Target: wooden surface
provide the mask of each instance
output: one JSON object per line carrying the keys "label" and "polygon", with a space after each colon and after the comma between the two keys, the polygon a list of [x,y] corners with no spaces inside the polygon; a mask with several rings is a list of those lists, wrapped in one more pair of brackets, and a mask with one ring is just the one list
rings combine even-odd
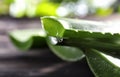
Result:
{"label": "wooden surface", "polygon": [[63,61],[58,58],[47,48],[35,50],[30,50],[27,52],[23,52],[21,51],[16,49],[11,43],[8,37],[8,33],[13,30],[20,29],[26,29],[33,28],[31,29],[37,28],[41,28],[40,24],[39,19],[31,19],[33,20],[27,19],[13,19],[5,17],[1,18],[0,19],[0,77],[94,77],[89,68],[84,58],[82,61],[74,62],[75,63],[65,62]]}

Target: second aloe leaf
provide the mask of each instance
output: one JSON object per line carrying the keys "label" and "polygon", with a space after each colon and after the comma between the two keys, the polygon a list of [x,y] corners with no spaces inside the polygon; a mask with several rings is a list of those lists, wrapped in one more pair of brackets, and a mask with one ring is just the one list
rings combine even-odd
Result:
{"label": "second aloe leaf", "polygon": [[98,50],[94,49],[88,49],[90,50],[86,50],[86,55],[88,63],[92,71],[95,75],[97,77],[120,77],[120,65],[119,62],[120,64],[120,59],[112,57],[113,56],[109,56],[105,54]]}
{"label": "second aloe leaf", "polygon": [[16,47],[24,51],[27,50],[28,50],[35,47],[36,48],[40,48],[47,47],[46,43],[47,43],[52,52],[62,59],[62,60],[69,61],[74,62],[72,61],[77,61],[83,58],[84,56],[83,52],[81,52],[83,51],[75,47],[63,46],[55,46],[51,44],[51,40],[50,39],[46,37],[46,34],[43,30],[39,29],[35,29],[33,30],[17,30],[12,32],[11,31],[9,35],[11,40]]}
{"label": "second aloe leaf", "polygon": [[13,31],[9,33],[9,36],[11,40],[16,47],[21,50],[25,50],[23,51],[30,49],[32,47],[39,47],[43,46],[41,47],[45,46],[45,39],[46,35],[44,31],[43,30],[35,29],[31,29],[33,30],[27,29],[29,30],[19,30]]}

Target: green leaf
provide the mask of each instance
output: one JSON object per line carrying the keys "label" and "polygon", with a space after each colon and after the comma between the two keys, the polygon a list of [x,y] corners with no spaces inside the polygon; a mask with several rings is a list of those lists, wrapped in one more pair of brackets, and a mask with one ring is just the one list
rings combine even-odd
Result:
{"label": "green leaf", "polygon": [[83,52],[79,49],[74,47],[62,46],[56,46],[52,45],[50,41],[52,41],[48,38],[46,39],[46,35],[44,31],[43,30],[39,30],[38,28],[38,30],[34,29],[35,30],[19,30],[11,32],[10,33],[9,35],[11,40],[16,47],[22,50],[27,50],[31,48],[41,48],[46,46],[47,47],[46,45],[46,41],[47,39],[47,43],[50,48],[52,51],[54,53],[63,60],[68,61],[72,61],[70,62],[81,60],[84,56]]}
{"label": "green leaf", "polygon": [[80,60],[83,58],[84,58],[85,55],[83,54],[82,50],[79,49],[79,48],[68,46],[58,46],[51,44],[55,42],[51,39],[55,39],[51,37],[47,37],[47,43],[49,47],[52,51],[52,52],[62,59],[66,61],[71,61],[72,62]]}
{"label": "green leaf", "polygon": [[[63,37],[72,38],[113,38],[120,37],[119,32],[120,34],[120,30],[118,30],[119,26],[118,25],[114,25],[114,26],[109,24],[109,25],[102,22],[98,22],[85,20],[72,19],[66,18],[59,18],[47,16],[41,18],[42,20],[43,27],[49,36],[61,37],[65,38]],[[54,30],[51,30],[52,29]]]}
{"label": "green leaf", "polygon": [[110,51],[113,52],[117,52],[115,53],[119,52],[120,54],[119,49],[120,51],[120,42],[119,44],[120,39],[115,39],[117,38],[112,39],[106,38],[96,39],[98,38],[69,38],[61,39],[64,41],[60,41],[59,42],[60,38],[54,37],[57,39],[52,39],[57,42],[55,45],[57,44],[58,45],[62,45],[73,46],[84,49],[87,48],[95,48],[100,50],[110,50],[108,52],[106,51],[106,53],[110,53]]}
{"label": "green leaf", "polygon": [[100,53],[102,52],[94,49],[88,49],[90,50],[86,50],[86,54],[85,52],[87,60],[90,67],[92,71],[96,77],[120,77],[120,59],[109,56],[103,53]]}
{"label": "green leaf", "polygon": [[[100,22],[91,21],[83,20],[72,19],[62,18],[51,17],[47,16],[48,17],[43,17],[42,20],[43,27],[48,35],[51,36],[53,36],[57,38],[58,40],[56,40],[60,45],[62,42],[62,45],[66,45],[75,46],[81,48],[94,48],[108,50],[112,49],[113,50],[119,50],[120,48],[120,36],[119,32],[120,34],[119,26],[117,25],[112,26],[114,25],[112,25]],[[59,43],[59,38],[60,39],[63,38],[63,41]]]}
{"label": "green leaf", "polygon": [[37,29],[33,30],[18,30],[10,32],[10,34],[9,35],[11,40],[16,47],[22,50],[27,50],[31,48],[32,47],[43,47],[47,44],[46,43],[45,39],[46,35],[43,30],[38,30],[40,29],[36,30]]}

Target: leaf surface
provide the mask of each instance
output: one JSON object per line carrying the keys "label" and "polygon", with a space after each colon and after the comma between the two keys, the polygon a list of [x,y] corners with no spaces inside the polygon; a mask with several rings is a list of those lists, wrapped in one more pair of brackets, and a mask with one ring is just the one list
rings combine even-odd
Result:
{"label": "leaf surface", "polygon": [[49,38],[46,39],[46,34],[43,30],[39,30],[35,29],[33,30],[19,30],[11,32],[10,35],[9,34],[11,40],[16,47],[22,50],[27,50],[34,47],[35,48],[40,48],[47,47],[46,42],[47,40],[47,43],[52,52],[56,54],[57,56],[63,60],[68,61],[72,61],[70,62],[81,60],[84,56],[83,51],[78,48],[66,46],[56,46],[52,45],[50,41],[52,40]]}
{"label": "leaf surface", "polygon": [[86,50],[86,54],[85,52],[87,60],[90,67],[92,71],[95,75],[97,77],[120,77],[120,59],[116,58],[113,57],[105,54],[100,51],[99,51],[95,49],[88,49],[90,50]]}
{"label": "leaf surface", "polygon": [[36,30],[18,30],[10,32],[9,35],[11,40],[16,47],[22,50],[27,50],[31,48],[32,47],[38,47],[36,46],[40,47],[44,47],[46,43],[45,39],[46,35],[44,31],[37,29],[39,30],[34,29]]}
{"label": "leaf surface", "polygon": [[[42,20],[43,27],[48,35],[48,36],[52,36],[57,38],[58,40],[57,40],[60,45],[62,42],[62,45],[69,45],[73,46],[82,47],[87,48],[85,47],[93,48],[104,49],[108,49],[119,50],[120,48],[120,30],[117,30],[120,28],[119,25],[114,25],[113,27],[113,25],[101,22],[92,21],[84,20],[80,20],[74,19],[62,18],[50,17],[46,16],[48,17],[43,17]],[[59,39],[62,39],[60,38],[65,39],[61,42],[60,40],[60,43],[59,42]]]}
{"label": "leaf surface", "polygon": [[120,28],[119,25],[114,25],[114,28],[113,25],[108,24],[101,22],[92,21],[84,20],[73,19],[67,18],[61,18],[46,16],[41,18],[42,20],[43,27],[49,36],[61,37],[74,38],[111,38],[120,37],[119,32],[120,34],[120,30],[117,29]]}
{"label": "leaf surface", "polygon": [[47,37],[47,43],[52,52],[62,59],[66,61],[72,61],[70,62],[78,61],[85,57],[85,56],[82,50],[78,48],[69,46],[57,46],[52,44],[53,40],[51,39],[55,39],[51,37]]}

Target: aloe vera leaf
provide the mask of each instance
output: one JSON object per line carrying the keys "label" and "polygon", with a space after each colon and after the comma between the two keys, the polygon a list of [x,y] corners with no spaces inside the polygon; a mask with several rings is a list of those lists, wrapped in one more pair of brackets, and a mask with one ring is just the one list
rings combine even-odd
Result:
{"label": "aloe vera leaf", "polygon": [[115,57],[120,58],[120,54],[119,49],[120,51],[120,45],[115,44],[111,43],[107,43],[99,41],[96,40],[92,38],[93,39],[80,39],[76,38],[72,39],[74,38],[70,39],[71,38],[67,39],[58,39],[55,37],[51,37],[54,38],[50,40],[55,42],[51,43],[53,45],[63,46],[67,46],[76,47],[80,49],[81,49],[84,53],[85,49],[93,48],[101,50],[103,52]]}
{"label": "aloe vera leaf", "polygon": [[68,46],[57,46],[52,44],[54,41],[51,40],[55,38],[49,37],[47,37],[47,43],[50,49],[51,49],[54,54],[55,54],[63,60],[72,62],[80,60],[85,57],[84,52],[83,54],[82,50],[79,49],[79,48]]}
{"label": "aloe vera leaf", "polygon": [[[120,48],[120,36],[119,32],[120,32],[118,29],[120,28],[116,25],[114,25],[114,26],[109,24],[109,25],[104,23],[91,21],[81,20],[68,19],[64,18],[49,17],[47,16],[48,17],[43,17],[42,20],[43,27],[48,35],[51,36],[53,36],[57,38],[58,39],[64,38],[62,39],[65,39],[65,41],[60,42],[61,43],[63,44],[61,45],[69,45],[73,46],[82,47],[87,48],[85,47],[92,48],[90,47],[95,48],[108,50],[109,49],[115,50],[119,50]],[[58,44],[59,43],[59,40],[58,40]],[[113,30],[115,29],[116,31]]]}
{"label": "aloe vera leaf", "polygon": [[85,54],[86,54],[87,61],[90,67],[90,68],[96,77],[120,77],[120,59],[109,56],[103,53],[100,53],[102,52],[95,49],[88,49],[90,50],[86,50]]}
{"label": "aloe vera leaf", "polygon": [[16,47],[21,50],[27,50],[31,48],[32,47],[45,47],[46,45],[46,40],[45,39],[46,35],[44,31],[42,30],[37,29],[39,30],[34,29],[36,30],[31,30],[27,29],[29,30],[16,30],[9,33],[9,36],[11,40]]}
{"label": "aloe vera leaf", "polygon": [[110,51],[117,50],[115,52],[120,52],[118,50],[120,50],[120,44],[116,42],[119,42],[119,40],[115,39],[117,40],[113,39],[109,40],[109,39],[105,41],[107,42],[101,41],[99,38],[99,40],[92,38],[82,38],[84,39],[80,38],[76,38],[72,39],[74,38],[63,39],[63,41],[59,41],[59,38],[53,37],[57,39],[55,40],[56,39],[52,39],[57,42],[56,44],[60,45],[73,46],[81,48],[93,48],[107,50],[112,50]]}
{"label": "aloe vera leaf", "polygon": [[70,62],[77,61],[83,58],[84,56],[83,52],[79,49],[74,47],[62,46],[56,46],[52,45],[49,38],[46,39],[46,35],[44,31],[43,30],[39,30],[33,29],[35,30],[19,30],[10,32],[10,33],[9,35],[11,40],[16,47],[22,50],[27,50],[34,47],[36,48],[47,47],[46,42],[47,39],[47,43],[50,48],[53,52],[54,53],[63,60],[68,61],[72,61]]}
{"label": "aloe vera leaf", "polygon": [[85,20],[72,19],[64,18],[60,18],[54,17],[46,16],[41,18],[42,22],[43,25],[42,25],[45,30],[49,36],[60,37],[66,38],[64,37],[71,38],[113,38],[120,37],[120,34],[119,36],[120,31],[118,30],[119,26],[115,25],[114,26],[109,24],[109,25],[102,22],[89,21]]}

